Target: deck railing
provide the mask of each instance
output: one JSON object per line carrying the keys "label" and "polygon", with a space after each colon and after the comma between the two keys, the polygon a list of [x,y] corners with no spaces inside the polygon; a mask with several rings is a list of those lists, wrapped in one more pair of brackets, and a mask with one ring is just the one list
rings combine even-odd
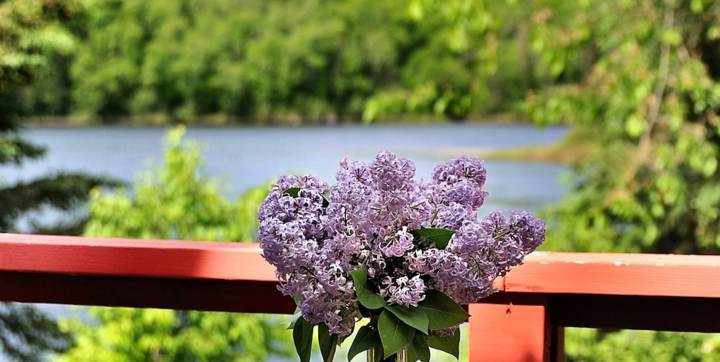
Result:
{"label": "deck railing", "polygon": [[[563,361],[563,327],[624,328],[683,331],[720,332],[720,256],[688,256],[670,255],[557,253],[535,252],[527,258],[526,263],[495,283],[500,292],[481,303],[470,305],[469,361]],[[115,239],[7,234],[0,234],[0,300],[17,302],[165,308],[184,310],[278,313],[293,313],[293,301],[277,292],[273,268],[262,259],[257,244],[195,242],[183,241]]]}

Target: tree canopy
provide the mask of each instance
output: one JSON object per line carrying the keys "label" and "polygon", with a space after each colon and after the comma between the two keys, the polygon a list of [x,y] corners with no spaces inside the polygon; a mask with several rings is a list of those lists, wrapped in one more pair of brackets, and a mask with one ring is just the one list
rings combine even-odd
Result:
{"label": "tree canopy", "polygon": [[[22,91],[20,104],[26,113],[37,115],[72,115],[93,122],[98,120],[115,121],[130,117],[146,122],[277,122],[290,123],[364,119],[368,121],[398,117],[427,117],[459,119],[475,114],[512,111],[533,81],[527,30],[516,31],[509,25],[501,26],[501,19],[510,24],[522,23],[527,11],[505,2],[467,2],[455,5],[409,0],[382,2],[366,0],[329,1],[323,0],[298,1],[162,0],[149,2],[140,0],[85,1],[83,11],[67,28],[77,46],[69,53],[52,57],[53,68],[43,82]],[[473,19],[458,25],[457,20]]]}
{"label": "tree canopy", "polygon": [[[69,1],[24,0],[20,1],[0,1],[0,166],[18,166],[27,161],[42,157],[45,151],[43,147],[24,140],[18,133],[18,118],[22,109],[17,106],[21,90],[34,84],[49,67],[51,57],[67,50],[73,42],[63,26],[75,10],[75,4]],[[59,173],[29,180],[8,180],[0,173],[0,232],[17,232],[19,220],[30,221],[24,232],[39,232],[72,233],[82,229],[84,220],[70,219],[58,224],[46,224],[28,219],[28,214],[48,208],[53,208],[68,211],[82,205],[92,187],[112,183],[102,178],[81,174]],[[21,361],[40,361],[47,352],[56,352],[64,350],[70,341],[70,336],[60,330],[53,320],[36,308],[31,306],[2,303],[0,309],[0,346],[6,356]]]}
{"label": "tree canopy", "polygon": [[548,14],[534,24],[533,34],[541,58],[555,64],[560,74],[573,67],[578,58],[588,59],[581,78],[571,81],[560,81],[531,95],[527,102],[528,112],[537,123],[569,122],[575,131],[586,133],[586,142],[596,143],[591,156],[575,164],[578,182],[574,192],[556,208],[548,212],[554,231],[551,245],[558,248],[586,251],[636,251],[678,253],[717,253],[720,249],[720,226],[717,206],[720,202],[720,173],[718,169],[720,148],[720,3],[713,1],[624,1],[588,1],[562,7],[559,2],[549,1],[538,10]]}

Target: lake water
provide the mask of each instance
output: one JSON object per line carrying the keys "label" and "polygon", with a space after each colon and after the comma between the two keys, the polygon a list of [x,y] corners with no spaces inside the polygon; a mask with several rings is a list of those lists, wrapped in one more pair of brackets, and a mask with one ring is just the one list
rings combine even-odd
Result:
{"label": "lake water", "polygon": [[[539,129],[526,125],[470,124],[444,124],[440,125],[309,127],[297,128],[189,128],[186,137],[202,144],[207,175],[222,178],[228,194],[234,196],[251,187],[288,173],[313,173],[331,182],[339,160],[346,156],[367,161],[380,151],[388,150],[416,161],[418,177],[428,179],[434,165],[455,156],[481,151],[551,143],[560,139],[566,132],[564,128],[556,127]],[[49,147],[47,156],[37,161],[29,162],[20,167],[0,167],[0,179],[11,180],[28,179],[55,171],[82,171],[111,176],[130,182],[136,178],[137,174],[162,161],[162,141],[166,128],[89,127],[85,128],[42,128],[23,130],[22,135],[31,141]],[[501,208],[527,208],[536,210],[560,198],[567,190],[558,178],[566,169],[563,165],[537,163],[488,161],[487,165],[489,198],[486,210]]]}
{"label": "lake water", "polygon": [[[313,173],[331,182],[338,162],[344,156],[362,160],[371,160],[379,151],[388,150],[416,161],[418,177],[428,179],[435,164],[457,156],[483,151],[552,143],[562,138],[566,132],[563,127],[540,129],[522,125],[472,124],[446,124],[442,125],[309,127],[299,128],[189,128],[187,138],[202,144],[207,175],[223,178],[228,196],[236,196],[248,188],[288,173]],[[24,130],[21,135],[31,141],[49,147],[47,156],[39,160],[25,163],[20,167],[0,167],[0,182],[24,180],[58,171],[80,171],[110,176],[129,182],[134,180],[138,172],[147,170],[162,161],[162,141],[166,128],[89,127],[85,128],[40,128]],[[566,193],[567,187],[559,180],[568,168],[557,164],[487,161],[486,165],[488,170],[487,188],[491,195],[482,211],[519,208],[537,210],[556,201]],[[73,315],[88,316],[81,310],[72,310],[65,306],[41,305],[42,309],[57,317]],[[59,216],[49,212],[50,218]],[[5,360],[0,354],[0,362]]]}

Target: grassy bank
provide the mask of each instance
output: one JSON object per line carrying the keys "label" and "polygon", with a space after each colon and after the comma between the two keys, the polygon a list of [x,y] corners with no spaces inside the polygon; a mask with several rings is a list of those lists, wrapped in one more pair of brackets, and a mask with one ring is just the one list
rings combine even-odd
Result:
{"label": "grassy bank", "polygon": [[530,146],[516,148],[512,149],[480,151],[476,152],[475,156],[490,160],[520,161],[571,164],[575,164],[586,161],[591,158],[593,151],[598,146],[588,140],[593,138],[582,135],[577,132],[571,132],[567,137],[560,142],[548,145]]}

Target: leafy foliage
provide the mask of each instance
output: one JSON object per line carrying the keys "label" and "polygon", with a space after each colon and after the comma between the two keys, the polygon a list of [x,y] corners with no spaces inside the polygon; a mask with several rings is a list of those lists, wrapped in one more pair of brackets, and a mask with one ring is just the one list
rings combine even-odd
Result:
{"label": "leafy foliage", "polygon": [[358,301],[359,304],[368,309],[379,309],[385,306],[385,299],[372,291],[367,285],[368,273],[368,267],[364,265],[351,272],[351,276],[353,280]]}
{"label": "leafy foliage", "polygon": [[[90,219],[86,231],[87,236],[100,236],[238,241],[254,240],[257,207],[265,195],[265,187],[254,188],[233,203],[225,198],[218,183],[202,175],[200,153],[197,145],[182,141],[183,129],[177,129],[168,134],[165,161],[154,173],[145,174],[131,195],[121,190],[111,193],[94,192],[90,205]],[[272,355],[287,355],[289,345],[283,325],[287,323],[281,318],[225,313],[188,312],[165,310],[110,308],[91,308],[90,312],[98,323],[88,325],[75,321],[65,321],[63,329],[76,335],[76,345],[60,357],[61,362],[94,359],[108,361],[146,360],[159,361],[261,361]]]}
{"label": "leafy foliage", "polygon": [[387,358],[409,345],[415,337],[416,331],[412,326],[406,324],[387,310],[384,310],[380,315],[377,324],[378,332],[381,340],[385,358]]}
{"label": "leafy foliage", "polygon": [[[526,55],[520,58],[529,81],[521,92],[527,94],[520,109],[540,125],[563,123],[570,126],[572,135],[592,145],[592,151],[574,163],[575,185],[569,197],[545,213],[549,223],[549,237],[544,247],[553,250],[688,253],[716,253],[720,251],[719,205],[720,199],[718,162],[720,155],[720,2],[712,0],[575,1],[545,0],[530,2],[481,2],[421,0],[414,2],[420,19],[431,18],[446,22],[445,29],[458,29],[458,37],[484,41],[489,49],[515,44]],[[609,333],[572,330],[567,334],[569,360],[676,360],[680,356],[689,360],[705,358],[704,351],[717,358],[713,348],[714,335],[702,343],[702,336],[646,332],[639,334],[632,332]],[[633,352],[624,357],[606,352],[619,346],[623,340]],[[491,55],[485,64],[503,66],[501,51]],[[703,344],[703,350],[681,347],[684,340],[689,345]],[[500,90],[506,90],[513,83],[500,83]],[[653,348],[660,342],[666,343],[663,348]]]}
{"label": "leafy foliage", "polygon": [[364,98],[394,72],[398,42],[403,43],[408,31],[398,26],[403,4],[369,2],[365,0],[347,2],[307,1],[218,1],[170,0],[152,1],[95,1],[87,10],[87,21],[81,38],[84,45],[77,53],[71,65],[72,89],[76,112],[89,115],[111,116],[160,114],[170,118],[188,120],[198,115],[222,114],[226,116],[240,117],[293,119],[299,116],[310,120],[328,116],[335,117],[359,113]]}
{"label": "leafy foliage", "polygon": [[[543,123],[566,121],[579,129],[592,130],[598,146],[591,158],[576,165],[579,182],[574,193],[563,204],[547,213],[554,221],[554,232],[548,245],[555,248],[590,251],[639,251],[689,253],[715,253],[720,251],[720,229],[718,225],[717,202],[720,198],[718,163],[720,155],[720,65],[718,32],[720,8],[716,2],[704,1],[674,2],[617,2],[590,1],[574,6],[563,6],[564,13],[551,13],[536,24],[534,32],[540,56],[560,77],[578,54],[592,53],[592,60],[584,68],[584,76],[576,81],[560,83],[530,97],[527,107],[534,119]],[[566,42],[551,41],[567,31],[571,39]],[[549,0],[538,11],[560,6]]]}
{"label": "leafy foliage", "polygon": [[323,358],[323,361],[332,362],[334,356],[339,342],[339,336],[331,334],[327,326],[321,323],[318,327],[318,338],[321,354]]}
{"label": "leafy foliage", "polygon": [[298,356],[301,362],[309,362],[311,357],[313,336],[314,326],[312,325],[301,316],[295,321],[293,328],[293,339]]}
{"label": "leafy foliage", "polygon": [[422,309],[416,308],[411,308],[395,305],[389,305],[385,307],[385,309],[406,324],[427,335],[429,326],[429,320],[427,314]]}
{"label": "leafy foliage", "polygon": [[4,354],[11,359],[19,361],[42,361],[43,352],[59,352],[67,348],[70,341],[70,336],[60,330],[55,321],[34,307],[27,305],[7,303],[1,303],[0,308],[0,327],[3,332],[0,336],[0,345]]}
{"label": "leafy foliage", "polygon": [[[0,212],[0,230],[12,230],[18,219],[22,216],[33,211],[38,211],[45,207],[50,207],[65,211],[71,210],[86,201],[89,190],[101,185],[110,185],[115,183],[98,178],[81,174],[60,173],[27,182],[20,182],[0,189],[0,204],[9,206]],[[53,229],[53,225],[45,226],[35,224],[35,229],[42,229],[58,233],[62,230],[77,230],[78,228],[70,225],[84,225],[85,220],[81,219],[72,223],[66,224],[58,230],[58,228]]]}
{"label": "leafy foliage", "polygon": [[[0,165],[19,165],[28,160],[36,159],[44,155],[45,149],[24,140],[18,134],[17,117],[22,113],[18,105],[23,89],[39,79],[48,68],[50,56],[67,51],[73,42],[61,25],[71,17],[76,7],[73,1],[42,0],[12,1],[0,1]],[[50,208],[66,211],[74,209],[86,200],[89,189],[111,182],[102,178],[79,174],[61,173],[29,180],[13,182],[0,177],[0,232],[17,232],[20,219],[27,222],[29,213]],[[1,303],[0,308],[0,346],[7,357],[20,361],[40,361],[46,353],[62,351],[70,343],[70,336],[59,329],[53,320],[32,306]],[[72,219],[56,224],[43,224],[31,222],[32,229],[24,231],[51,233],[72,233],[82,228],[84,219]]]}
{"label": "leafy foliage", "polygon": [[[42,157],[45,152],[44,148],[26,141],[18,135],[17,117],[22,113],[17,104],[22,89],[37,81],[48,67],[53,54],[65,52],[72,46],[72,40],[68,32],[61,26],[76,12],[77,6],[73,1],[54,1],[33,0],[29,1],[8,1],[0,2],[0,77],[0,164],[20,165],[26,161]],[[38,211],[44,208],[55,208],[67,211],[75,208],[87,199],[88,190],[96,186],[111,184],[111,180],[75,173],[61,173],[54,175],[12,184],[0,177],[0,202],[3,206],[0,210],[0,233],[16,230],[18,220],[33,211]],[[61,227],[57,225],[36,225],[37,229],[59,233],[67,233],[77,229],[77,225],[82,225],[83,220],[74,220]]]}
{"label": "leafy foliage", "polygon": [[292,123],[344,119],[372,121],[400,116],[427,116],[460,119],[472,114],[511,110],[533,83],[530,50],[521,40],[528,37],[527,27],[518,33],[500,20],[515,24],[527,11],[503,2],[480,1],[451,3],[416,0],[381,2],[367,0],[325,1],[321,0],[303,1],[161,0],[150,2],[139,0],[86,1],[74,9],[83,15],[62,33],[69,45],[49,59],[48,75],[18,96],[22,109],[33,114],[68,114],[116,120],[129,115],[146,122],[191,121],[201,118],[211,122],[247,121]]}
{"label": "leafy foliage", "polygon": [[[720,4],[716,1],[594,1],[572,2],[548,0],[533,3],[530,29],[533,48],[539,59],[538,66],[553,82],[531,95],[526,102],[526,109],[534,120],[542,124],[567,122],[576,133],[592,134],[591,142],[596,145],[589,157],[574,165],[577,183],[568,199],[546,213],[551,227],[546,247],[556,250],[684,253],[719,253],[720,235],[718,205],[720,198],[718,163],[720,154]],[[566,349],[570,360],[595,361],[618,360],[710,360],[719,358],[716,335],[681,334],[624,331],[616,333],[582,330],[569,330]]]}
{"label": "leafy foliage", "polygon": [[348,352],[348,356],[347,360],[350,361],[358,354],[365,351],[376,347],[377,346],[381,346],[381,342],[378,335],[376,330],[371,328],[368,326],[362,326],[358,331],[352,343]]}
{"label": "leafy foliage", "polygon": [[690,361],[707,362],[716,361],[720,352],[720,338],[717,334],[691,333],[677,334],[679,333],[627,330],[611,333],[589,329],[571,328],[568,332],[572,333],[571,343],[566,343],[566,352],[572,361],[646,361],[650,360],[659,362]]}
{"label": "leafy foliage", "polygon": [[454,233],[452,230],[444,228],[421,228],[416,230],[412,230],[411,233],[414,237],[419,243],[425,243],[429,245],[433,245],[439,249],[445,249],[447,246]]}
{"label": "leafy foliage", "polygon": [[152,171],[141,175],[131,195],[122,189],[112,193],[103,193],[98,190],[93,191],[90,207],[91,217],[86,229],[86,235],[101,236],[122,236],[146,238],[191,239],[217,241],[253,241],[257,222],[256,217],[257,207],[266,194],[267,186],[261,186],[250,190],[233,203],[225,197],[217,180],[210,179],[203,174],[200,150],[197,144],[181,141],[185,130],[180,128],[169,133],[166,142],[167,147],[163,164]]}
{"label": "leafy foliage", "polygon": [[452,327],[467,321],[468,316],[464,309],[449,297],[440,292],[432,290],[427,292],[425,300],[419,305],[419,309],[423,310],[429,319],[429,329],[440,329]]}
{"label": "leafy foliage", "polygon": [[427,342],[430,347],[439,350],[443,351],[455,357],[455,358],[459,358],[460,331],[459,330],[448,336],[440,336],[432,335],[427,338]]}

